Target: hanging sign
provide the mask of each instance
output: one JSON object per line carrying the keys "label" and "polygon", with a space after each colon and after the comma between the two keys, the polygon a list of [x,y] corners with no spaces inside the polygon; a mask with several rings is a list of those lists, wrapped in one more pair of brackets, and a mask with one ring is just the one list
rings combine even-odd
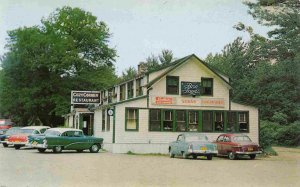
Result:
{"label": "hanging sign", "polygon": [[186,82],[182,81],[181,84],[181,95],[199,96],[200,96],[200,82]]}
{"label": "hanging sign", "polygon": [[100,92],[98,91],[72,91],[71,94],[71,104],[96,104],[100,103]]}

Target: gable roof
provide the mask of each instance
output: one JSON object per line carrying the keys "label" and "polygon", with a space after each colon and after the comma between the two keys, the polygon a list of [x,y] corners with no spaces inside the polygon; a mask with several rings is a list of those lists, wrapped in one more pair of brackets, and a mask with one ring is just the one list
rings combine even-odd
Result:
{"label": "gable roof", "polygon": [[[172,63],[171,64],[172,67],[168,70],[163,73],[162,74],[151,81],[146,85],[147,88],[151,87],[151,86],[163,77],[165,76],[172,71],[189,60],[190,58],[194,57],[201,63],[211,71],[215,74],[228,85],[231,87],[230,83],[226,80],[213,68],[207,63],[203,61],[194,54],[192,54],[177,60]],[[162,69],[169,67],[169,66],[165,67]]]}

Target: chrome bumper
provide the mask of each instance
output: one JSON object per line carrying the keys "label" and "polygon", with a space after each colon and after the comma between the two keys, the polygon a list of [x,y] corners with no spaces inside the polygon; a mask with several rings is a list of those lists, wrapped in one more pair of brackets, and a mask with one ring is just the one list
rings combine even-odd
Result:
{"label": "chrome bumper", "polygon": [[257,154],[262,154],[262,151],[258,151],[248,152],[243,152],[237,151],[236,154],[246,155]]}
{"label": "chrome bumper", "polygon": [[216,154],[219,152],[216,150],[192,150],[190,149],[189,148],[188,153],[193,154]]}

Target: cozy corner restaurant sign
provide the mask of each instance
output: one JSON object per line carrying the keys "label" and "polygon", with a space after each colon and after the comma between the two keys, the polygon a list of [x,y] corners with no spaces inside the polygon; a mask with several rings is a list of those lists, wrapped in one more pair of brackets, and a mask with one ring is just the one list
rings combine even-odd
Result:
{"label": "cozy corner restaurant sign", "polygon": [[222,98],[202,98],[204,99],[198,98],[181,98],[171,97],[159,96],[155,96],[153,97],[152,98],[152,104],[157,105],[173,105],[192,106],[206,106],[221,107],[225,107],[225,100]]}
{"label": "cozy corner restaurant sign", "polygon": [[100,92],[98,91],[72,91],[71,94],[71,104],[99,104],[100,102]]}

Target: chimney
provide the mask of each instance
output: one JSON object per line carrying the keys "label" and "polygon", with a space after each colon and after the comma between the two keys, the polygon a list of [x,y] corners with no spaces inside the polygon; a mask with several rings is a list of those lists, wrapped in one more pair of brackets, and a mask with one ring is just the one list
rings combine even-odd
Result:
{"label": "chimney", "polygon": [[143,73],[147,72],[147,67],[145,62],[140,62],[138,65],[138,75],[145,74]]}

